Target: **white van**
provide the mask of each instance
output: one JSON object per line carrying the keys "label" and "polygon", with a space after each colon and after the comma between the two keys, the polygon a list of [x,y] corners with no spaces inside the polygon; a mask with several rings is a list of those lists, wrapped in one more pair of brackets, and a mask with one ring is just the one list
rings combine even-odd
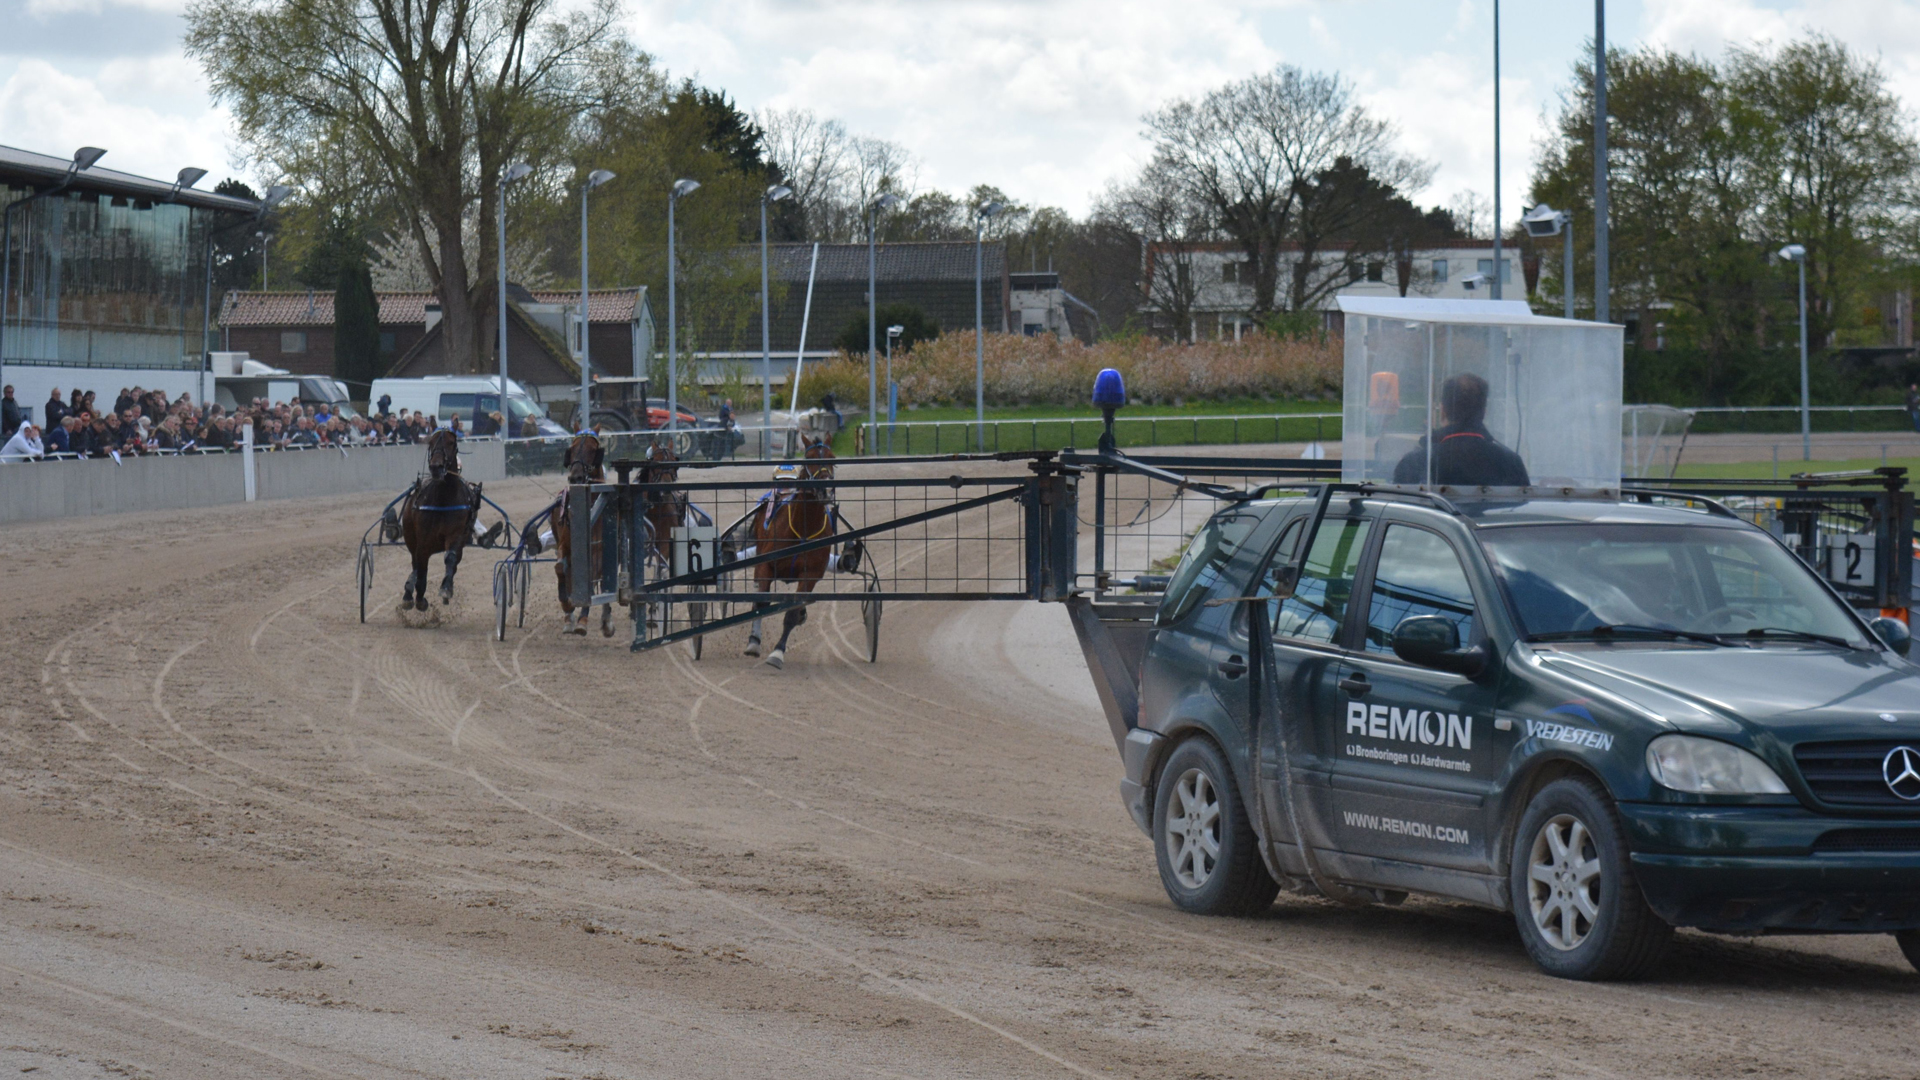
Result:
{"label": "white van", "polygon": [[439,375],[419,378],[390,378],[373,380],[370,392],[370,412],[378,413],[381,396],[390,396],[389,410],[396,415],[403,409],[435,416],[444,424],[457,415],[468,430],[472,430],[474,421],[485,414],[500,411],[509,417],[510,431],[517,436],[527,417],[533,417],[542,435],[567,435],[567,430],[548,418],[542,405],[531,398],[518,382],[508,379],[505,409],[501,402],[498,376],[468,375]]}

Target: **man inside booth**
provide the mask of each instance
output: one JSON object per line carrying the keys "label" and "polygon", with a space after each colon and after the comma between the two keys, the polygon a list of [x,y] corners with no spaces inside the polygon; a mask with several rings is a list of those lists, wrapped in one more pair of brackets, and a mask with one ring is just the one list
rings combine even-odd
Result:
{"label": "man inside booth", "polygon": [[1531,484],[1528,470],[1518,454],[1496,441],[1484,425],[1489,389],[1487,381],[1476,374],[1458,374],[1444,381],[1440,394],[1442,424],[1399,461],[1394,472],[1393,483],[1413,485],[1428,483],[1429,437],[1432,441],[1432,484],[1452,486],[1522,487]]}

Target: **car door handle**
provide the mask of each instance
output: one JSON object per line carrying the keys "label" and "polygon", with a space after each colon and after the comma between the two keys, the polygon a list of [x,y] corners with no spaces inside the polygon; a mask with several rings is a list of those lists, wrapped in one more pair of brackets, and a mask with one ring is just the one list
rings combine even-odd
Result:
{"label": "car door handle", "polygon": [[1337,685],[1351,696],[1357,698],[1365,696],[1371,692],[1371,685],[1366,676],[1363,672],[1357,672],[1340,680]]}
{"label": "car door handle", "polygon": [[1241,656],[1233,655],[1226,660],[1218,664],[1218,670],[1229,679],[1235,679],[1246,673],[1248,669]]}

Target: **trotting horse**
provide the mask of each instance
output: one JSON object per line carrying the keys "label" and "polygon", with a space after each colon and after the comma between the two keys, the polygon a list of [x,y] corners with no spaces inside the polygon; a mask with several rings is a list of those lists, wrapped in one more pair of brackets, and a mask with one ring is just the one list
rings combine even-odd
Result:
{"label": "trotting horse", "polygon": [[[688,498],[685,492],[650,491],[643,494],[646,506],[644,516],[651,534],[653,555],[662,578],[672,575],[672,530],[688,524]],[[667,440],[659,437],[648,448],[639,476],[639,482],[645,484],[664,484],[677,482],[679,477],[678,459]],[[657,625],[657,604],[648,604],[648,625]]]}
{"label": "trotting horse", "polygon": [[456,570],[477,519],[481,502],[481,484],[466,482],[460,473],[457,438],[451,431],[443,429],[432,432],[427,441],[428,476],[418,480],[402,504],[399,513],[403,537],[413,559],[413,569],[403,589],[402,610],[409,606],[419,611],[428,611],[427,568],[430,556],[444,552],[446,573],[439,591],[443,606],[451,601]]}
{"label": "trotting horse", "polygon": [[[826,485],[810,485],[787,491],[771,491],[752,520],[751,535],[755,553],[766,554],[831,535],[836,513],[831,492]],[[816,549],[758,564],[754,568],[755,591],[770,593],[774,582],[792,583],[802,595],[812,592],[827,572],[831,551],[824,545]],[[832,451],[825,438],[807,440],[799,480],[829,480],[833,478]],[[806,602],[784,614],[782,635],[764,662],[777,669],[783,668],[789,635],[807,620]],[[761,655],[761,618],[754,618],[745,652],[747,656]],[[756,603],[756,611],[771,606]]]}
{"label": "trotting horse", "polygon": [[[570,498],[563,492],[550,516],[550,525],[554,539],[559,598],[565,618],[562,634],[585,635],[591,597],[584,598],[577,606],[571,594],[573,549],[571,535]],[[584,432],[575,437],[562,458],[569,484],[604,483],[604,449],[593,434]],[[600,576],[602,553],[601,537],[595,534],[590,541],[589,581],[597,581]],[[601,629],[603,636],[612,636],[612,606],[602,605]]]}

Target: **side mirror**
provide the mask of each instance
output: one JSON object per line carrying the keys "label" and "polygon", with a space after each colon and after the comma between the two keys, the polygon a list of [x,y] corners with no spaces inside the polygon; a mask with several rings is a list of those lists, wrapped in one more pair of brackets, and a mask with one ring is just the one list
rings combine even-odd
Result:
{"label": "side mirror", "polygon": [[1884,616],[1871,620],[1869,626],[1882,641],[1896,653],[1903,657],[1909,656],[1912,638],[1910,629],[1906,623],[1898,619]]}
{"label": "side mirror", "polygon": [[1486,650],[1478,646],[1465,647],[1461,645],[1457,625],[1450,620],[1436,615],[1409,616],[1394,627],[1391,641],[1394,653],[1401,659],[1416,665],[1473,677],[1485,670],[1488,658]]}

